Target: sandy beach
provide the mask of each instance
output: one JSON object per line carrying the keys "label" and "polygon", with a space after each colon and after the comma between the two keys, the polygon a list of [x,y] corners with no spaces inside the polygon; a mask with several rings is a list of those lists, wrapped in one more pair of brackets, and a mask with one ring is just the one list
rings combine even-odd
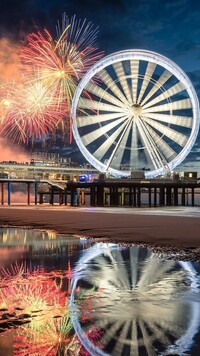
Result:
{"label": "sandy beach", "polygon": [[24,226],[36,229],[44,229],[53,230],[61,234],[84,236],[88,238],[94,238],[99,241],[105,241],[125,243],[133,243],[147,245],[171,251],[185,251],[195,254],[196,258],[200,258],[200,208],[184,207],[142,209],[116,208],[84,208],[56,206],[6,206],[0,208],[0,226],[13,226],[22,227]]}

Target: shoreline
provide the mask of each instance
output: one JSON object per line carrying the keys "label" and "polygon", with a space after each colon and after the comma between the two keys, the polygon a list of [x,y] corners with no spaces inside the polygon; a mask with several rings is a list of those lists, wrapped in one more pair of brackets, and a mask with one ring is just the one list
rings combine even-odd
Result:
{"label": "shoreline", "polygon": [[60,206],[38,206],[16,205],[14,206],[6,206],[0,207],[0,226],[3,227],[29,228],[43,230],[52,230],[59,234],[64,234],[75,237],[83,237],[91,239],[97,242],[111,242],[126,245],[134,244],[146,247],[166,253],[176,254],[181,257],[187,254],[187,258],[191,259],[200,260],[200,207],[178,207],[156,208],[95,208]]}

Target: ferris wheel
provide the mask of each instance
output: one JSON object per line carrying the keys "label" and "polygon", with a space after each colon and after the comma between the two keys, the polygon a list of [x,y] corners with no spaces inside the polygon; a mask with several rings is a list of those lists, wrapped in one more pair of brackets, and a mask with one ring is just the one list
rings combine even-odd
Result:
{"label": "ferris wheel", "polygon": [[169,59],[159,54],[150,51],[140,50],[126,50],[109,55],[96,63],[80,82],[75,93],[72,104],[73,135],[80,150],[85,157],[97,170],[116,176],[129,176],[132,170],[144,170],[146,178],[152,178],[159,175],[163,175],[172,170],[183,161],[190,151],[197,137],[199,126],[199,105],[196,93],[190,80],[180,67]]}
{"label": "ferris wheel", "polygon": [[[151,356],[176,354],[181,355],[192,346],[195,334],[198,332],[200,317],[198,298],[193,298],[199,290],[199,280],[190,262],[181,262],[169,260],[163,260],[163,256],[151,252],[147,249],[133,246],[129,249],[121,248],[115,244],[96,244],[84,252],[73,271],[71,283],[71,293],[69,305],[71,312],[71,319],[75,331],[81,343],[89,354],[99,356],[146,355]],[[190,293],[194,296],[190,299]]]}

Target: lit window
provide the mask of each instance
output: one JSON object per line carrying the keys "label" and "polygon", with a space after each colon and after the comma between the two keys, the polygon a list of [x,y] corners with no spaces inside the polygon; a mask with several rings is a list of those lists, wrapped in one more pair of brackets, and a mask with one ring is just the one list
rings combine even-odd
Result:
{"label": "lit window", "polygon": [[191,173],[189,173],[189,178],[192,178],[193,174]]}

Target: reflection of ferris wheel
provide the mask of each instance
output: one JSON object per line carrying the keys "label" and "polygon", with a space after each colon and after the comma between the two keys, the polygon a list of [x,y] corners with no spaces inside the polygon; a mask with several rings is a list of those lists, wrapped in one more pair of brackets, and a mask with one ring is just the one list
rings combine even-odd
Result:
{"label": "reflection of ferris wheel", "polygon": [[91,164],[100,171],[109,173],[115,176],[129,176],[131,171],[145,168],[147,177],[153,177],[164,174],[181,163],[190,151],[196,139],[199,126],[199,119],[198,115],[199,107],[198,100],[194,89],[188,77],[175,63],[163,56],[153,52],[142,50],[129,50],[118,52],[108,56],[96,63],[81,81],[74,96],[72,104],[73,134],[82,153]]}
{"label": "reflection of ferris wheel", "polygon": [[[120,355],[142,355],[146,354],[150,356],[157,355],[181,354],[191,346],[194,336],[198,330],[200,312],[198,303],[183,297],[191,291],[196,291],[198,283],[195,273],[191,264],[186,262],[162,261],[157,255],[138,247],[122,250],[114,245],[100,244],[86,250],[76,266],[72,281],[72,291],[70,303],[72,310],[71,318],[75,331],[81,342],[89,354],[97,356]],[[98,340],[92,341],[89,336],[93,327],[102,331]]]}

